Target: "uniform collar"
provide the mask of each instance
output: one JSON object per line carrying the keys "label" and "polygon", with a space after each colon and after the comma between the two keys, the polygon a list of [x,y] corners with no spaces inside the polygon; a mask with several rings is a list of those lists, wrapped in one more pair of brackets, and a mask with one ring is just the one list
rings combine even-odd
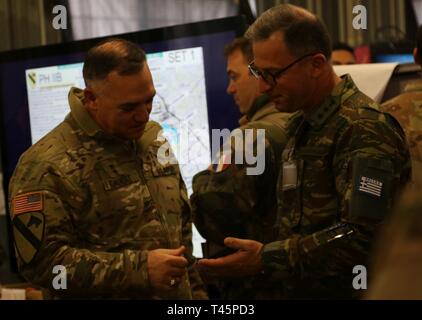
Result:
{"label": "uniform collar", "polygon": [[84,94],[83,90],[75,87],[71,87],[68,97],[71,113],[77,123],[82,130],[89,136],[93,137],[99,135],[104,134],[103,130],[100,127],[94,120],[88,112],[83,103],[84,98]]}
{"label": "uniform collar", "polygon": [[341,76],[342,81],[337,84],[334,88],[329,96],[325,98],[320,106],[316,108],[312,111],[304,116],[305,120],[309,123],[310,126],[317,130],[321,129],[322,127],[330,117],[334,113],[339,109],[340,105],[344,103],[348,98],[358,90],[351,77],[349,74]]}
{"label": "uniform collar", "polygon": [[243,115],[239,121],[239,125],[244,125],[252,121],[255,121],[270,113],[271,113],[275,112],[272,109],[266,108],[268,104],[270,101],[269,97],[265,94],[263,94],[256,99],[253,104],[249,111],[244,116]]}

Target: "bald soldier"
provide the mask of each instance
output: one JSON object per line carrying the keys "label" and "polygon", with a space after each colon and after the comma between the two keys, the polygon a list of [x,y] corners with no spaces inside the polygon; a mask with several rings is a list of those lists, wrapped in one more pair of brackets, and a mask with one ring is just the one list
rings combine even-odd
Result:
{"label": "bald soldier", "polygon": [[[30,282],[48,289],[55,295],[71,298],[162,298],[181,299],[206,298],[201,281],[193,266],[190,208],[186,190],[178,165],[159,163],[156,152],[165,142],[157,136],[162,127],[149,119],[155,90],[145,54],[137,45],[122,39],[109,39],[88,50],[83,68],[86,89],[72,88],[69,93],[70,112],[65,120],[21,156],[10,183],[10,209],[13,221],[15,243],[20,273]],[[68,287],[63,291],[55,285],[53,278],[65,269]]]}
{"label": "bald soldier", "polygon": [[403,131],[397,121],[391,116],[378,111],[378,105],[358,89],[349,74],[340,78],[336,75],[330,62],[331,48],[329,35],[324,25],[315,15],[300,7],[282,4],[267,10],[247,30],[246,35],[252,42],[254,61],[250,65],[250,69],[259,80],[261,93],[267,93],[280,111],[297,112],[290,121],[288,140],[281,157],[280,175],[277,186],[278,214],[277,224],[278,232],[277,241],[264,243],[251,239],[225,238],[225,245],[238,251],[225,257],[200,260],[199,264],[213,272],[243,276],[265,273],[285,298],[345,299],[360,298],[361,291],[353,289],[354,266],[368,263],[372,247],[374,236],[397,195],[410,178],[410,158]]}
{"label": "bald soldier", "polygon": [[[406,85],[403,93],[396,97],[383,103],[382,106],[382,110],[391,114],[400,122],[406,134],[409,145],[412,161],[413,175],[422,171],[422,78]],[[413,52],[414,59],[416,64],[422,65],[422,26],[420,26],[417,33],[417,38],[416,45]]]}
{"label": "bald soldier", "polygon": [[[276,197],[276,187],[279,157],[286,141],[285,132],[287,121],[290,115],[278,111],[274,104],[269,101],[268,96],[260,94],[257,79],[248,71],[248,64],[253,58],[251,43],[246,38],[238,38],[226,46],[224,53],[227,59],[227,73],[230,80],[226,91],[232,95],[243,116],[239,121],[241,132],[259,129],[265,130],[265,150],[265,168],[261,174],[255,175],[248,175],[248,164],[235,163],[235,156],[229,165],[221,166],[211,165],[208,170],[198,173],[193,180],[193,194],[191,198],[194,222],[201,234],[207,241],[205,253],[207,257],[215,257],[228,252],[224,250],[223,239],[229,235],[234,235],[253,238],[266,243],[275,239]],[[222,298],[231,299],[277,298],[274,288],[268,281],[264,281],[259,277],[247,277],[239,279],[232,277],[221,277],[215,276],[220,289]],[[213,277],[213,274],[204,272],[204,276]],[[233,145],[232,156],[236,154],[235,145]]]}

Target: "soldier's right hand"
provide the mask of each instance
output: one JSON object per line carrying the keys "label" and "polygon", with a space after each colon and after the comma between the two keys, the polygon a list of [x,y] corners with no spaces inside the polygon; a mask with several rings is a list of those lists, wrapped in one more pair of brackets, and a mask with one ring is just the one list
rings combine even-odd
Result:
{"label": "soldier's right hand", "polygon": [[156,249],[148,252],[148,259],[147,261],[150,284],[156,291],[168,291],[174,289],[180,282],[181,277],[183,277],[187,271],[188,261],[183,255],[186,250],[185,246],[182,246],[176,249]]}

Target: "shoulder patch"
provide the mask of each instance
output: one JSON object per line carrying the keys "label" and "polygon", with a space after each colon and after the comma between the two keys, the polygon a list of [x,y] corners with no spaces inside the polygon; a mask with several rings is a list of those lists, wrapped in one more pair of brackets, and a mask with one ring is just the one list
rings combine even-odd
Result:
{"label": "shoulder patch", "polygon": [[383,186],[383,182],[379,180],[364,176],[360,176],[359,185],[356,187],[358,187],[358,191],[361,192],[378,197],[378,198],[381,197]]}
{"label": "shoulder patch", "polygon": [[15,216],[23,213],[30,212],[42,211],[44,208],[43,194],[40,192],[31,192],[15,196],[12,200],[12,212],[13,216]]}
{"label": "shoulder patch", "polygon": [[391,205],[393,189],[393,165],[391,161],[387,159],[377,159],[362,155],[355,157],[352,161],[352,184],[353,182],[352,192],[349,204],[349,208],[352,219],[360,220],[361,218],[379,220],[383,219]]}
{"label": "shoulder patch", "polygon": [[17,251],[20,257],[25,264],[29,264],[33,259],[40,248],[44,237],[44,228],[45,222],[44,215],[40,212],[26,212],[17,216],[14,216],[13,221],[13,233],[15,245]]}

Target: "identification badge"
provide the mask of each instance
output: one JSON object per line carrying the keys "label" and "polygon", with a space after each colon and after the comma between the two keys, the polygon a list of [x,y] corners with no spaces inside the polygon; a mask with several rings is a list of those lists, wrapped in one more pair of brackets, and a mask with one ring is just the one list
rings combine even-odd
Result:
{"label": "identification badge", "polygon": [[283,174],[282,187],[283,191],[287,190],[294,189],[297,187],[297,162],[295,161],[290,160],[290,161],[283,162]]}

